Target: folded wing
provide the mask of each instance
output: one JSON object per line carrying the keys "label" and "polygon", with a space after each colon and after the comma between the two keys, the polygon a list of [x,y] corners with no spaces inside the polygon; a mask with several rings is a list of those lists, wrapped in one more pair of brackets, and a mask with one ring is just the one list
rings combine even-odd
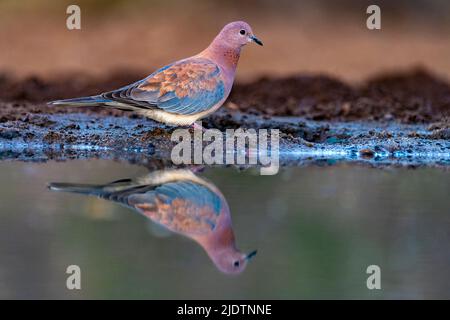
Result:
{"label": "folded wing", "polygon": [[127,204],[134,207],[154,221],[176,232],[185,233],[192,235],[204,235],[214,230],[221,211],[222,203],[222,199],[208,188],[202,185],[188,181],[181,181],[168,183],[155,188],[144,193],[137,193],[128,196]]}
{"label": "folded wing", "polygon": [[170,113],[188,115],[199,113],[208,110],[222,100],[225,95],[225,90],[220,69],[216,64],[207,59],[201,58],[194,58],[180,61],[162,68],[158,70],[146,78],[130,85],[113,91],[102,94],[103,98],[114,101],[132,105],[144,109],[158,108]]}

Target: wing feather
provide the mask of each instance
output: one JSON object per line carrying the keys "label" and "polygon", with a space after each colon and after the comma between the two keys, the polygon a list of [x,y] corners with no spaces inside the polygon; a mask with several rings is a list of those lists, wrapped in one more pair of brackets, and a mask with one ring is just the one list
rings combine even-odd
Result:
{"label": "wing feather", "polygon": [[162,185],[154,189],[127,195],[126,201],[129,205],[134,207],[153,220],[176,232],[195,234],[202,234],[210,232],[215,229],[222,205],[222,201],[220,197],[209,189],[204,186],[192,182],[184,181],[179,182],[173,182]]}
{"label": "wing feather", "polygon": [[170,113],[188,115],[199,113],[207,110],[219,103],[225,96],[225,89],[221,74],[220,68],[210,60],[202,58],[194,58],[181,61],[167,66],[158,70],[146,78],[128,86],[109,92],[102,94],[103,98],[145,109],[158,108]]}

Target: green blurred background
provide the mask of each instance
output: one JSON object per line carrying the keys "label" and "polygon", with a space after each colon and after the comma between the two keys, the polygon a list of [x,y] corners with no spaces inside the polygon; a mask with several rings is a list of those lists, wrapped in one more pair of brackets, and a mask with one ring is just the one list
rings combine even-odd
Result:
{"label": "green blurred background", "polygon": [[[245,299],[274,298],[450,298],[449,263],[449,221],[450,203],[448,196],[450,181],[447,174],[435,169],[413,170],[381,170],[347,166],[296,168],[283,168],[277,176],[260,176],[257,171],[238,172],[233,169],[208,169],[202,174],[217,185],[229,202],[238,247],[245,252],[258,248],[258,254],[243,273],[234,277],[220,273],[199,246],[188,239],[156,229],[146,218],[117,204],[86,196],[49,192],[45,185],[51,181],[99,183],[145,174],[146,170],[140,167],[111,161],[94,160],[44,164],[0,163],[0,180],[9,182],[0,186],[0,298],[180,298],[184,299],[207,298]],[[82,291],[66,290],[66,267],[73,264],[80,265],[82,272]],[[366,267],[373,264],[381,266],[382,290],[366,289]]]}

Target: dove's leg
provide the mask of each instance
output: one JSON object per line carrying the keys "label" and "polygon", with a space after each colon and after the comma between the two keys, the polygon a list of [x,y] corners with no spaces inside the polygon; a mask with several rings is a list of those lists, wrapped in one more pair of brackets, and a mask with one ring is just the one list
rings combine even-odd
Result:
{"label": "dove's leg", "polygon": [[194,165],[190,167],[190,170],[194,173],[200,173],[204,171],[205,170],[205,166],[203,165]]}
{"label": "dove's leg", "polygon": [[200,131],[204,132],[207,130],[204,127],[196,122],[195,121],[192,125],[193,129],[196,130],[202,130]]}

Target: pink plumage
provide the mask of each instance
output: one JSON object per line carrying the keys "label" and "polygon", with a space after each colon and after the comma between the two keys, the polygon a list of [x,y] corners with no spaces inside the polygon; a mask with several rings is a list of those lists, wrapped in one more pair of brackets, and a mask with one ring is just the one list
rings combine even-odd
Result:
{"label": "pink plumage", "polygon": [[236,70],[242,47],[252,41],[262,46],[261,41],[254,35],[252,29],[246,22],[238,21],[227,24],[207,48],[200,53],[191,57],[177,61],[159,69],[147,77],[130,85],[94,96],[54,101],[49,104],[58,105],[103,106],[133,111],[160,122],[175,125],[191,125],[196,121],[207,116],[221,107],[229,95],[235,78]]}

